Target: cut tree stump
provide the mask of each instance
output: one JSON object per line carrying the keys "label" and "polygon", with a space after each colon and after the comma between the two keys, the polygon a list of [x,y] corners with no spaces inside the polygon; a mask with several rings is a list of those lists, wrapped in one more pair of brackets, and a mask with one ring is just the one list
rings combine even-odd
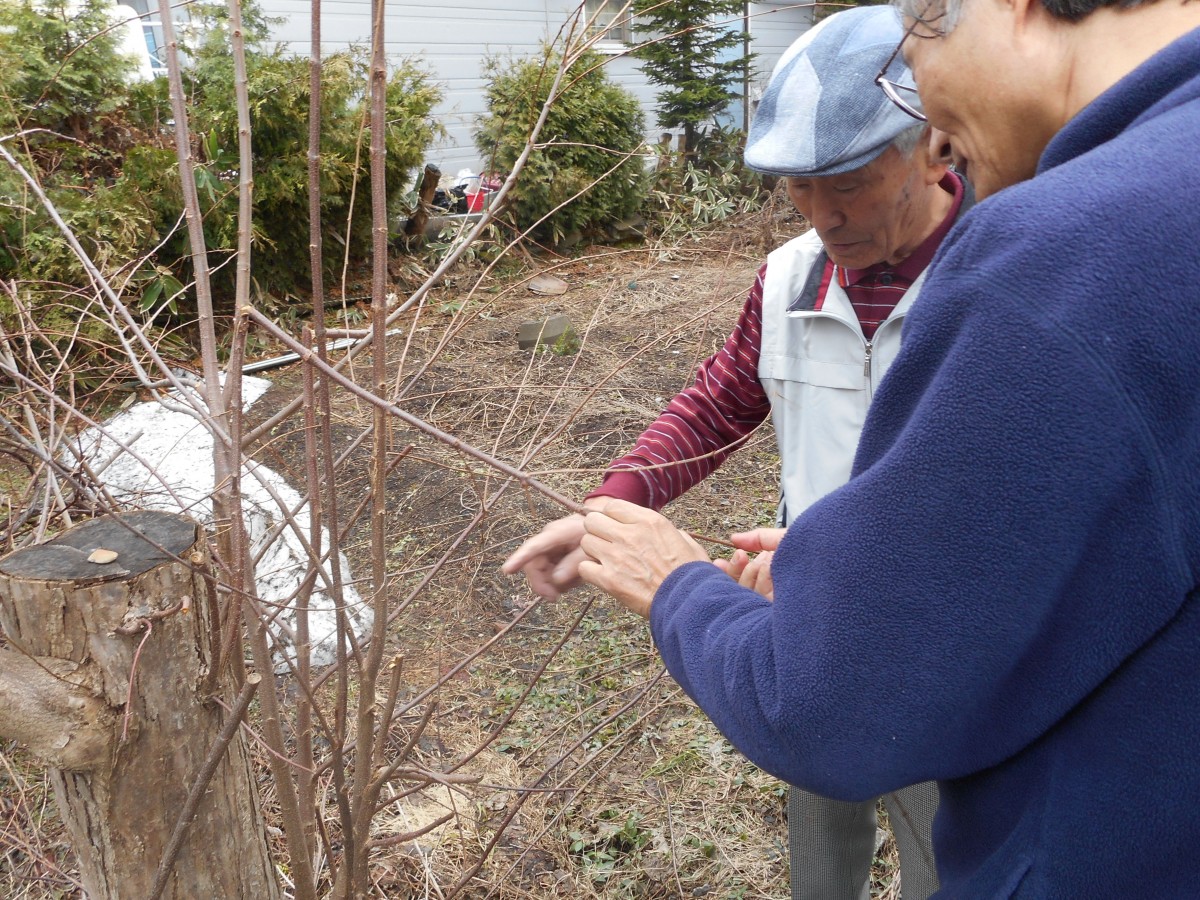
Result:
{"label": "cut tree stump", "polygon": [[[231,677],[211,674],[218,632],[217,611],[205,576],[210,564],[201,527],[186,517],[170,513],[141,511],[87,521],[47,543],[18,551],[0,560],[0,621],[9,645],[0,649],[0,737],[15,739],[47,762],[59,809],[80,860],[81,879],[90,900],[147,900],[179,814],[228,713],[210,697],[213,683],[228,705],[237,693]],[[248,754],[240,734],[230,743],[187,830],[163,898],[280,898]]]}
{"label": "cut tree stump", "polygon": [[418,204],[405,226],[404,232],[407,237],[416,237],[424,234],[433,200],[441,175],[441,171],[436,165],[426,164],[418,192]]}

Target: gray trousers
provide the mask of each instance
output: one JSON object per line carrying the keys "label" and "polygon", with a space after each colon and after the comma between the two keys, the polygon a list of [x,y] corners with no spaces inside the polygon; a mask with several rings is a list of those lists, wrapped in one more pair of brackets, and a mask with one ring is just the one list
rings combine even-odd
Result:
{"label": "gray trousers", "polygon": [[[853,803],[831,800],[791,787],[787,798],[792,900],[870,900],[870,874],[876,839],[876,801]],[[939,888],[932,855],[931,824],[938,803],[937,784],[927,782],[886,795],[883,799],[900,855],[902,900],[925,900]]]}

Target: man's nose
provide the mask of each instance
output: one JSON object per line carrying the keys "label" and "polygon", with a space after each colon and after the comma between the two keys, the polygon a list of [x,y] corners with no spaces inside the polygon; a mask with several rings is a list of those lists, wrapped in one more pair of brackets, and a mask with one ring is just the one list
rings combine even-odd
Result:
{"label": "man's nose", "polygon": [[819,231],[824,232],[838,228],[845,224],[846,217],[839,204],[832,197],[814,197],[810,211],[810,221],[813,227]]}

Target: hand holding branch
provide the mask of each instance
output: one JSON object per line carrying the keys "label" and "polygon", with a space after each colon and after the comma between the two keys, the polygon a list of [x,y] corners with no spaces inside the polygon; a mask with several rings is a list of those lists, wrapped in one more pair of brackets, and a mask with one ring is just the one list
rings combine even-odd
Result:
{"label": "hand holding branch", "polygon": [[622,500],[608,499],[597,505],[598,511],[589,512],[584,519],[585,534],[580,545],[587,558],[578,564],[578,573],[583,580],[609,593],[628,609],[647,618],[654,595],[662,581],[679,566],[692,561],[710,561],[709,556],[692,537],[681,531],[659,513]]}
{"label": "hand holding branch", "polygon": [[[737,549],[729,560],[714,560],[714,564],[744,587],[750,588],[768,599],[773,601],[773,581],[771,575],[771,563],[774,551],[781,541],[787,529],[775,528],[763,528],[744,533],[737,533],[731,536],[731,541]],[[751,553],[758,554],[752,557]]]}
{"label": "hand holding branch", "polygon": [[[549,523],[539,532],[525,541],[503,564],[502,571],[506,574],[524,573],[532,592],[549,599],[555,599],[580,584],[579,565],[586,557],[579,545],[585,533],[583,514],[572,514]],[[584,507],[588,509],[597,508],[604,503],[601,499],[585,501]]]}

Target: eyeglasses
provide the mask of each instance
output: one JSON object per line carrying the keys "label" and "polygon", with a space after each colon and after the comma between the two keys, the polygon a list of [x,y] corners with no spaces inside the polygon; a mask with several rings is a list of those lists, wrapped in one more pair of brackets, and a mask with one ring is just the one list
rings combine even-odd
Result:
{"label": "eyeglasses", "polygon": [[916,88],[898,83],[885,77],[888,70],[900,55],[904,43],[910,37],[921,20],[916,17],[907,28],[892,54],[884,64],[874,81],[883,91],[889,100],[904,113],[920,122],[928,122],[927,117],[915,103],[919,103],[919,96]]}
{"label": "eyeglasses", "polygon": [[928,122],[927,116],[911,102],[905,98],[920,99],[916,89],[893,81],[884,77],[887,66],[876,77],[875,82],[883,91],[889,100],[903,112],[919,122]]}

